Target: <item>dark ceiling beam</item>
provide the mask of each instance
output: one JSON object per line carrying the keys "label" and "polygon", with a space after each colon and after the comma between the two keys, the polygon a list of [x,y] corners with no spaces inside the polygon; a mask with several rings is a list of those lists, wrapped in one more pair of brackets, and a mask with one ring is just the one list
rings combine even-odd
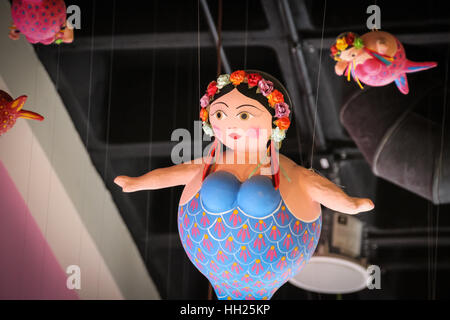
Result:
{"label": "dark ceiling beam", "polygon": [[[448,44],[450,40],[450,32],[438,32],[434,33],[408,34],[397,34],[396,36],[403,44],[414,45],[444,44]],[[320,49],[321,45],[321,38],[308,38],[304,40],[305,45],[316,49]],[[328,37],[323,39],[323,49],[329,49],[331,45],[333,45],[335,38]]]}
{"label": "dark ceiling beam", "polygon": [[303,42],[298,33],[290,6],[287,0],[280,0],[279,2],[283,16],[284,14],[283,21],[286,22],[292,44],[291,43],[292,52],[297,63],[298,67],[298,72],[301,76],[306,98],[305,100],[310,114],[310,118],[313,123],[311,132],[313,132],[315,136],[314,145],[320,150],[326,150],[326,144],[325,137],[319,115],[317,113],[317,104],[313,92],[311,81],[306,63],[306,60],[303,51]]}
{"label": "dark ceiling beam", "polygon": [[[198,48],[198,36],[197,32],[179,32],[177,33],[149,33],[125,35],[115,35],[114,40],[114,50],[156,49]],[[416,45],[439,44],[449,44],[450,32],[438,32],[436,33],[406,34],[397,34],[398,39],[405,44]],[[82,50],[90,51],[91,49],[98,50],[111,50],[111,36],[96,36],[93,49],[90,37],[78,37],[76,42],[69,46],[61,47],[62,50]],[[276,44],[286,40],[280,38],[280,35],[270,29],[261,31],[248,31],[247,42],[247,46],[270,46]],[[225,46],[244,46],[245,42],[243,32],[227,31],[222,31],[222,44]],[[215,44],[212,40],[209,32],[200,32],[200,43],[202,47],[215,47]],[[304,45],[318,49],[320,49],[321,43],[321,38],[303,38]],[[324,49],[328,49],[335,41],[335,37],[327,37],[323,39],[323,45]]]}
{"label": "dark ceiling beam", "polygon": [[[413,261],[398,263],[383,263],[381,266],[381,271],[384,272],[407,271],[414,271],[429,270],[431,265],[427,262],[420,262],[416,260],[411,260]],[[448,271],[450,268],[450,263],[446,262],[437,262],[433,267],[433,269],[438,269],[442,271]]]}
{"label": "dark ceiling beam", "polygon": [[[219,44],[219,36],[213,19],[208,5],[206,1],[207,0],[200,0],[201,5],[203,9],[208,25],[209,28],[215,44]],[[224,50],[223,45],[221,45],[220,50],[220,56],[222,64],[226,74],[231,74],[231,68],[227,57]],[[198,45],[198,40],[197,43]]]}
{"label": "dark ceiling beam", "polygon": [[[378,236],[387,236],[385,235],[392,236],[397,236],[401,235],[403,236],[407,235],[420,234],[426,234],[426,235],[430,232],[430,228],[424,227],[418,227],[396,228],[382,229],[372,226],[370,226],[366,229],[370,237],[371,235]],[[439,234],[441,235],[444,233],[450,233],[450,227],[440,226],[439,227]]]}
{"label": "dark ceiling beam", "polygon": [[290,0],[289,3],[292,11],[295,17],[297,17],[296,21],[295,21],[297,28],[298,29],[304,31],[314,31],[316,28],[313,24],[308,10],[306,4],[304,0]]}
{"label": "dark ceiling beam", "polygon": [[[261,1],[261,3],[269,25],[268,30],[264,31],[264,35],[277,37],[273,40],[266,38],[263,41],[270,43],[277,54],[278,63],[284,78],[286,87],[290,95],[293,105],[297,143],[296,151],[299,155],[305,153],[304,147],[304,137],[312,131],[312,125],[307,108],[303,107],[305,103],[301,92],[303,87],[298,81],[297,73],[297,68],[292,58],[291,48],[287,41],[287,34],[285,29],[281,22],[279,8],[275,5],[274,1],[268,0]],[[248,33],[249,44],[254,41],[253,33]],[[284,145],[283,152],[289,152]]]}
{"label": "dark ceiling beam", "polygon": [[[408,236],[401,236],[393,237],[373,238],[367,239],[368,243],[371,248],[386,247],[403,247],[401,248],[410,247],[430,247],[430,237],[426,236],[406,237]],[[450,237],[446,237],[440,236],[438,244],[439,247],[446,246],[450,246]]]}
{"label": "dark ceiling beam", "polygon": [[[200,35],[196,32],[179,32],[175,33],[149,33],[126,35],[115,35],[114,40],[114,50],[156,49],[198,48],[198,35],[200,38],[200,43],[201,47],[215,47],[215,44],[209,32],[200,32]],[[81,51],[100,50],[111,50],[111,36],[96,36],[93,47],[89,37],[78,37],[76,42],[70,46],[60,48],[63,50],[77,50]],[[274,43],[278,43],[282,41],[276,34],[266,30],[267,31],[248,31],[247,46],[269,46]],[[222,42],[223,46],[244,46],[245,42],[243,32],[222,31]]]}

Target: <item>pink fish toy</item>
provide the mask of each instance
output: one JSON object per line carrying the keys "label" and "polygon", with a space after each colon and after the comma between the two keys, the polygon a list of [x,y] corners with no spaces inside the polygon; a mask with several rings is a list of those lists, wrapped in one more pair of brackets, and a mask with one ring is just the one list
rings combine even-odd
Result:
{"label": "pink fish toy", "polygon": [[409,90],[406,74],[426,70],[437,66],[437,62],[414,62],[407,59],[403,46],[397,38],[391,34],[381,31],[373,31],[360,36],[352,32],[344,33],[338,36],[335,43],[330,49],[331,55],[337,62],[335,66],[335,72],[339,75],[345,75],[349,82],[351,77],[357,82],[361,89],[363,89],[362,83],[373,87],[384,86],[394,81],[401,93],[408,94]]}
{"label": "pink fish toy", "polygon": [[13,0],[11,8],[12,18],[14,22],[10,28],[9,37],[13,40],[18,40],[22,33],[31,44],[40,43],[47,45],[54,43],[59,44],[63,42],[68,44],[74,41],[73,28],[66,20],[66,6],[64,0]]}
{"label": "pink fish toy", "polygon": [[9,94],[1,90],[0,91],[0,136],[2,135],[12,128],[16,122],[18,118],[30,119],[34,120],[43,121],[44,117],[32,111],[22,110],[22,108],[26,101],[27,96],[22,96],[14,100]]}

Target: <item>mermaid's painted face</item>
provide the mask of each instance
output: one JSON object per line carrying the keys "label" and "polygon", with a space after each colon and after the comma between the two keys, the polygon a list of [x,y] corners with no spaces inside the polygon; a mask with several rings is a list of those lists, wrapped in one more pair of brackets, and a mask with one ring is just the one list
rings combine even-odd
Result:
{"label": "mermaid's painted face", "polygon": [[252,152],[264,150],[272,131],[272,116],[268,110],[259,102],[242,94],[235,88],[230,92],[215,100],[210,107],[209,114],[209,120],[215,135],[221,143],[232,149],[240,151],[250,151]]}

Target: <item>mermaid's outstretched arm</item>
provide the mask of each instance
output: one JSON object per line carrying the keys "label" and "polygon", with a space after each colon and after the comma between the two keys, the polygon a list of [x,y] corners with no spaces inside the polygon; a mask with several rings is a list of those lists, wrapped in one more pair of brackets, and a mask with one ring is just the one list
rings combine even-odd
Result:
{"label": "mermaid's outstretched arm", "polygon": [[357,214],[361,212],[373,210],[374,206],[373,202],[367,198],[357,198],[348,196],[344,191],[335,184],[329,180],[316,173],[303,168],[301,169],[301,177],[304,181],[305,189],[313,200],[335,211],[336,211],[348,214]]}
{"label": "mermaid's outstretched arm", "polygon": [[137,177],[119,176],[115,178],[114,182],[122,188],[123,192],[132,192],[144,190],[152,190],[166,188],[181,185],[185,185],[192,180],[195,175],[202,169],[202,164],[192,163],[185,163],[181,164],[168,167],[155,169],[141,176]]}

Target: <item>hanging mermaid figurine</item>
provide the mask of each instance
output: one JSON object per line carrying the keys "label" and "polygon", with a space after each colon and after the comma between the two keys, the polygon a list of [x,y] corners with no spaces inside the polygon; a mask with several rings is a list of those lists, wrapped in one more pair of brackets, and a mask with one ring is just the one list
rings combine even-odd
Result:
{"label": "hanging mermaid figurine", "polygon": [[333,210],[349,214],[372,210],[374,206],[370,199],[350,197],[334,184],[322,176],[300,166],[278,152],[289,126],[292,113],[292,103],[285,88],[278,80],[266,73],[252,70],[239,70],[230,74],[223,74],[209,84],[206,93],[200,100],[200,115],[205,133],[215,137],[207,156],[191,162],[153,170],[140,177],[119,176],[114,181],[126,192],[158,189],[180,185],[185,185],[178,207],[178,229],[181,242],[187,255],[196,268],[209,280],[219,299],[270,299],[275,292],[301,269],[314,253],[321,231],[321,204]]}
{"label": "hanging mermaid figurine", "polygon": [[7,132],[13,127],[16,122],[18,118],[30,119],[35,120],[42,121],[45,119],[40,115],[31,111],[23,110],[22,108],[26,102],[27,96],[21,96],[14,100],[9,94],[4,91],[0,90],[0,136]]}
{"label": "hanging mermaid figurine", "polygon": [[64,0],[13,0],[11,8],[12,17],[14,22],[10,28],[9,37],[13,40],[18,40],[22,33],[31,44],[40,43],[47,45],[54,43],[57,44],[73,42],[74,36],[73,28],[66,19],[66,6]]}
{"label": "hanging mermaid figurine", "polygon": [[406,74],[425,70],[437,66],[437,62],[414,62],[407,59],[403,46],[395,36],[386,32],[380,31],[373,31],[365,34],[360,37],[351,31],[338,36],[335,43],[331,48],[331,55],[337,62],[335,66],[335,72],[339,75],[345,75],[350,82],[350,76],[357,82],[361,89],[363,88],[361,82],[371,86],[383,86],[395,82],[401,93],[408,94],[409,90]]}

